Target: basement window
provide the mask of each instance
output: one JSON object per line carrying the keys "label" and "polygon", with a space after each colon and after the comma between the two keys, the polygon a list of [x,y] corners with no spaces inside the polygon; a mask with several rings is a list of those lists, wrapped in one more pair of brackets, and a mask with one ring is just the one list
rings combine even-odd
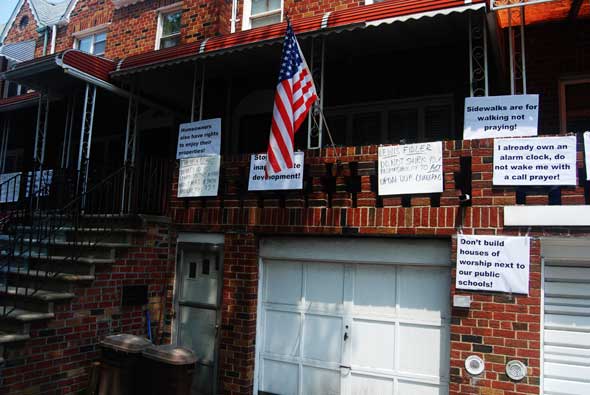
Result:
{"label": "basement window", "polygon": [[283,0],[246,0],[244,3],[244,23],[243,30],[278,23],[282,21],[283,5]]}
{"label": "basement window", "polygon": [[180,44],[181,23],[182,11],[178,6],[174,6],[172,10],[169,8],[161,10],[159,14],[156,49],[160,49],[172,47]]}

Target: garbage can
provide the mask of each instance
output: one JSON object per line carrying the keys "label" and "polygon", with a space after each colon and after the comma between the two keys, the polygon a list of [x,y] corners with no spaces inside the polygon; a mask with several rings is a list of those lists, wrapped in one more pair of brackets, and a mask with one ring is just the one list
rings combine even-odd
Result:
{"label": "garbage can", "polygon": [[101,370],[98,395],[128,395],[143,394],[144,387],[142,384],[143,380],[140,376],[142,366],[141,362],[143,350],[152,345],[149,340],[141,337],[129,334],[117,334],[105,338],[101,343],[102,351],[101,366]]}
{"label": "garbage can", "polygon": [[146,348],[142,353],[145,358],[146,373],[145,377],[150,379],[149,390],[145,393],[155,395],[189,395],[191,390],[193,375],[197,359],[195,353],[189,349],[172,345],[166,345],[162,346],[154,346]]}

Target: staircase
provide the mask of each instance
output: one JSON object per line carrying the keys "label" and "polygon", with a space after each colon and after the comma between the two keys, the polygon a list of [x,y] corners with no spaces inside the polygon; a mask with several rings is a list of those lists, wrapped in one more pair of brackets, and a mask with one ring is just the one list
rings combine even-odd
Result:
{"label": "staircase", "polygon": [[[112,264],[130,248],[137,236],[146,233],[139,216],[125,213],[129,209],[121,200],[122,192],[125,187],[126,169],[121,168],[66,204],[59,201],[49,201],[42,196],[24,199],[3,212],[1,223],[3,230],[0,236],[0,363],[2,363],[6,346],[22,344],[30,339],[30,329],[33,324],[47,322],[54,318],[55,307],[60,304],[69,304],[76,298],[75,289],[93,284],[96,267]],[[5,183],[0,186],[0,191],[9,189]],[[26,181],[34,186],[34,181]],[[53,187],[61,187],[54,182]]]}

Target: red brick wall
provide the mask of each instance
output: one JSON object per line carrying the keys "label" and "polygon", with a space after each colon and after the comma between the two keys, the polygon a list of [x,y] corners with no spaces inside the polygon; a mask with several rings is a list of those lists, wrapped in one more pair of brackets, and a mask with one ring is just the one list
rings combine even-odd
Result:
{"label": "red brick wall", "polygon": [[[306,152],[304,191],[250,193],[246,189],[250,158],[246,155],[225,159],[222,168],[219,196],[214,198],[190,199],[176,199],[176,182],[171,188],[171,215],[186,230],[208,232],[226,232],[226,264],[223,300],[224,324],[233,323],[224,328],[220,369],[221,384],[229,394],[246,394],[251,390],[254,358],[256,281],[257,236],[272,234],[318,235],[335,234],[344,236],[367,235],[386,237],[391,236],[407,236],[452,238],[460,227],[465,234],[524,235],[529,229],[505,228],[503,224],[503,205],[514,205],[522,198],[529,204],[548,204],[548,195],[533,189],[524,198],[517,197],[517,188],[499,188],[492,185],[493,140],[445,141],[443,154],[445,189],[439,199],[430,195],[414,195],[410,197],[378,197],[376,185],[377,146],[338,148],[338,161],[332,149]],[[540,367],[540,297],[541,281],[540,242],[537,237],[544,235],[584,236],[589,232],[561,229],[532,229],[529,235],[533,237],[531,250],[530,295],[511,297],[505,294],[450,290],[450,300],[455,293],[472,295],[474,301],[470,310],[453,309],[451,333],[451,394],[483,394],[506,395],[539,393]],[[465,358],[473,353],[482,356],[487,365],[485,377],[473,381],[463,368]],[[515,358],[524,361],[529,368],[528,377],[520,383],[511,382],[504,373],[505,362]],[[455,173],[470,173],[472,180],[472,206],[460,207],[459,196],[462,192]],[[583,181],[579,187],[561,187],[562,204],[585,204],[584,196],[586,185]],[[581,146],[578,155],[578,168],[583,167]],[[243,347],[239,352],[230,352],[237,344]],[[471,158],[470,169],[461,158]],[[456,244],[453,240],[453,257],[456,253]]]}
{"label": "red brick wall", "polygon": [[[63,28],[58,34],[58,42],[56,46],[56,51],[59,51],[74,47],[74,38],[73,34],[93,27],[103,25],[111,22],[113,15],[114,6],[110,0],[78,0],[70,15],[70,20],[66,28]],[[107,49],[110,43],[110,36],[107,34]]]}
{"label": "red brick wall", "polygon": [[7,363],[0,373],[0,394],[76,394],[88,387],[90,363],[100,357],[99,343],[105,336],[115,333],[128,333],[145,336],[147,332],[143,307],[121,307],[122,285],[148,285],[148,295],[155,343],[168,343],[170,338],[169,320],[171,316],[175,247],[169,241],[174,239],[166,225],[151,225],[146,235],[137,236],[135,243],[140,247],[134,247],[120,257],[113,265],[97,266],[94,283],[75,288],[76,297],[73,302],[55,305],[55,319],[35,324],[31,331],[31,339],[22,346],[15,345],[6,350]]}

